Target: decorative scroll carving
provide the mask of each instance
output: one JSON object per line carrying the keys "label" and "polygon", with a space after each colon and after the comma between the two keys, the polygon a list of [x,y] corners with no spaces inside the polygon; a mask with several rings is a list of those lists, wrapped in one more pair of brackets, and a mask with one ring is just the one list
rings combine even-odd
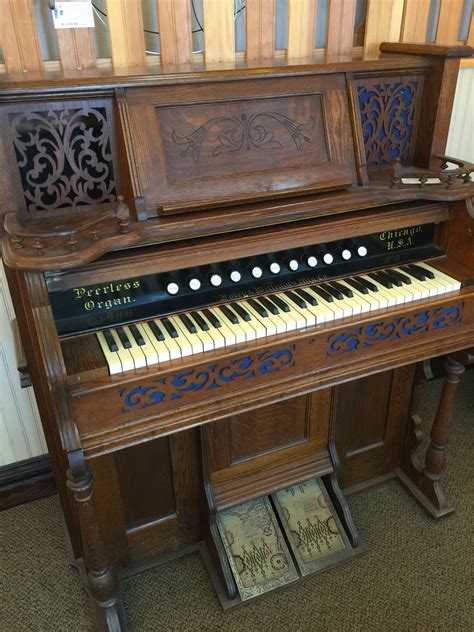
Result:
{"label": "decorative scroll carving", "polygon": [[333,334],[326,339],[329,344],[327,355],[351,352],[361,348],[369,347],[389,339],[396,340],[410,336],[415,333],[425,333],[429,331],[445,329],[454,324],[461,322],[462,318],[462,310],[465,302],[461,300],[458,304],[445,308],[438,308],[430,309],[407,316],[400,316],[390,320],[375,322],[343,333]]}
{"label": "decorative scroll carving", "polygon": [[115,201],[115,187],[109,128],[106,107],[88,108],[70,107],[62,109],[52,109],[41,111],[30,111],[10,115],[10,122],[13,132],[14,144],[24,195],[27,205],[28,212],[32,213]]}
{"label": "decorative scroll carving", "polygon": [[378,83],[370,85],[358,85],[359,103],[367,163],[368,167],[392,164],[397,157],[403,162],[409,158],[415,111],[418,84],[418,80],[404,80],[391,83]]}
{"label": "decorative scroll carving", "polygon": [[204,368],[177,373],[169,376],[153,379],[150,384],[119,388],[119,393],[122,403],[121,412],[126,413],[184,397],[188,394],[203,390],[207,391],[225,386],[232,382],[250,380],[257,377],[276,373],[286,367],[294,366],[293,354],[296,346],[292,344],[285,348],[270,352],[261,352],[254,355],[248,355],[230,361],[226,364],[213,363]]}
{"label": "decorative scroll carving", "polygon": [[195,129],[190,134],[181,136],[173,129],[172,138],[176,144],[186,146],[180,156],[185,157],[190,153],[195,163],[199,163],[201,145],[208,133],[212,130],[217,134],[218,143],[211,154],[215,157],[227,152],[236,152],[242,149],[283,149],[282,144],[274,138],[274,131],[265,127],[269,122],[275,123],[287,130],[297,150],[302,150],[304,143],[311,143],[311,139],[305,133],[312,129],[314,125],[314,120],[312,116],[305,122],[299,122],[285,115],[275,112],[260,112],[253,114],[249,117],[243,112],[240,117],[234,116],[219,116],[209,119],[206,123]]}

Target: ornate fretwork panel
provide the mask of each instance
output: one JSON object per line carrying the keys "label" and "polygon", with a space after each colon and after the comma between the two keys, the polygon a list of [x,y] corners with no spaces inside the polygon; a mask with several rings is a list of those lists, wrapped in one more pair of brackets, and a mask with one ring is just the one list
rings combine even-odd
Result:
{"label": "ornate fretwork panel", "polygon": [[20,179],[28,213],[32,214],[63,209],[81,207],[113,202],[116,198],[116,187],[112,157],[110,111],[101,105],[96,107],[72,104],[68,106],[57,104],[47,108],[9,113],[9,120]]}
{"label": "ornate fretwork panel", "polygon": [[376,82],[366,81],[358,84],[357,89],[367,164],[368,168],[392,164],[397,157],[405,164],[411,155],[411,144],[414,136],[416,105],[422,77],[398,79],[382,78]]}

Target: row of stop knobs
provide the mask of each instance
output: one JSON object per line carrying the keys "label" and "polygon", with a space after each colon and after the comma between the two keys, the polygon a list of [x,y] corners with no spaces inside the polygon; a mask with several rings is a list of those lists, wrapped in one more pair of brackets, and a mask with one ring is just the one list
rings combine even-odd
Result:
{"label": "row of stop knobs", "polygon": [[[303,261],[309,268],[315,268],[321,260],[326,265],[334,264],[335,259],[334,255],[329,252],[320,251],[317,255],[307,255],[300,259],[293,257],[286,260],[281,264],[275,260],[265,264],[268,272],[274,275],[278,275],[285,269],[291,272],[298,271]],[[247,272],[255,279],[260,279],[264,273],[264,266],[255,263],[247,267]],[[196,276],[189,276],[185,281],[188,288],[193,291],[197,291],[201,289],[203,281]],[[223,277],[218,273],[214,272],[210,272],[207,277],[211,286],[216,288],[223,284]],[[236,283],[241,282],[243,274],[237,268],[230,268],[226,274],[231,282]],[[166,283],[166,290],[168,294],[175,295],[179,293],[180,287],[176,281],[171,280]],[[353,252],[348,248],[344,248],[337,251],[337,253],[343,261],[349,261],[353,256]],[[359,246],[356,250],[357,256],[364,257],[368,254],[366,246]]]}

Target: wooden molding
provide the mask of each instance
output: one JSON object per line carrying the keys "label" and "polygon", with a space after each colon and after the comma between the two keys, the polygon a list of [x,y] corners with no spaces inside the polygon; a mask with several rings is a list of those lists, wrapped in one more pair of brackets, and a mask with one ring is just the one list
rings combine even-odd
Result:
{"label": "wooden molding", "polygon": [[56,493],[56,487],[52,471],[50,459],[48,455],[43,455],[4,466],[0,468],[0,510],[4,510],[23,503],[47,497]]}

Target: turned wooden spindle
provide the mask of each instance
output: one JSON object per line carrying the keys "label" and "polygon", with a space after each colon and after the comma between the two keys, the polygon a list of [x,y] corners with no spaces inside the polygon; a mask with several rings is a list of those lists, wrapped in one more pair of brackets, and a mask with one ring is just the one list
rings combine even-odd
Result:
{"label": "turned wooden spindle", "polygon": [[93,478],[90,466],[85,464],[82,454],[70,453],[69,458],[70,467],[67,471],[67,486],[72,491],[76,505],[82,539],[84,564],[87,575],[87,585],[90,597],[101,629],[115,631],[126,629],[126,621],[118,591],[118,583],[117,576],[110,565],[96,510],[93,499]]}
{"label": "turned wooden spindle", "polygon": [[431,433],[431,442],[426,452],[424,473],[430,480],[439,480],[446,465],[446,449],[448,445],[452,429],[454,418],[454,400],[461,377],[465,371],[465,367],[460,363],[448,356],[444,364],[445,380],[435,419]]}
{"label": "turned wooden spindle", "polygon": [[116,213],[117,218],[119,221],[119,232],[124,234],[129,232],[130,216],[130,212],[128,206],[125,204],[123,196],[118,196],[117,200],[118,202]]}

